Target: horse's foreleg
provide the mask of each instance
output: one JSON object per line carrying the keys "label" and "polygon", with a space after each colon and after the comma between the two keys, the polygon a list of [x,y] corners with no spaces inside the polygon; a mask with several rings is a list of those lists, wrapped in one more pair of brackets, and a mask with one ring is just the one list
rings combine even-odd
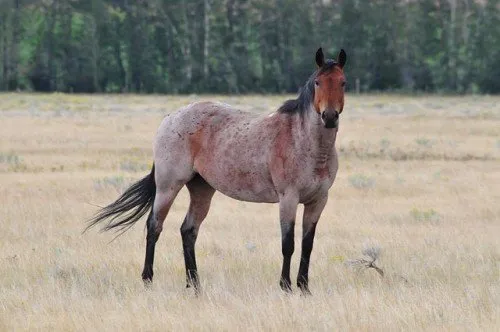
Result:
{"label": "horse's foreleg", "polygon": [[190,194],[190,204],[188,212],[181,227],[181,233],[183,245],[183,249],[186,271],[187,287],[194,286],[196,294],[199,292],[200,286],[197,270],[195,254],[195,245],[200,225],[206,217],[208,213],[211,201],[215,191],[202,177],[198,175],[186,184]]}
{"label": "horse's foreleg", "polygon": [[178,192],[182,186],[180,185],[172,188],[166,192],[159,192],[157,191],[152,209],[147,220],[147,239],[145,261],[142,276],[143,281],[147,284],[152,282],[153,274],[153,267],[155,250],[155,246],[163,227],[163,223],[174,200]]}
{"label": "horse's foreleg", "polygon": [[310,260],[310,256],[312,251],[316,226],[322,212],[326,204],[328,198],[327,194],[317,200],[305,205],[303,219],[303,227],[302,244],[300,265],[297,280],[297,285],[301,290],[303,294],[310,294],[308,283],[308,273]]}
{"label": "horse's foreleg", "polygon": [[282,246],[283,262],[280,283],[281,288],[285,291],[291,292],[290,266],[291,260],[294,250],[294,230],[296,214],[298,202],[298,197],[295,195],[284,195],[280,200],[279,204],[280,208],[280,220],[282,240]]}

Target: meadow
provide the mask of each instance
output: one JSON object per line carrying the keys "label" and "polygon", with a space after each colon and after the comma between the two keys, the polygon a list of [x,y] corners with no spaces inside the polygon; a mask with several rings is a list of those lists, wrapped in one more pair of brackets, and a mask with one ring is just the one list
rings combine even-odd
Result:
{"label": "meadow", "polygon": [[[288,96],[169,96],[22,94],[0,94],[0,330],[178,331],[289,330],[327,331],[422,330],[500,330],[500,97],[482,96],[450,97],[435,96],[347,95],[338,135],[339,171],[317,229],[310,271],[310,285],[313,296],[285,295],[277,285],[282,261],[277,205],[238,202],[217,193],[206,221],[202,225],[197,244],[197,257],[203,292],[198,298],[185,286],[184,265],[179,228],[189,203],[186,189],[181,191],[171,210],[156,249],[154,285],[146,290],[140,277],[145,251],[144,220],[113,242],[114,233],[100,233],[95,228],[82,235],[86,220],[101,207],[111,202],[131,183],[143,177],[151,168],[153,139],[162,118],[182,106],[197,100],[219,100],[262,115],[274,111]],[[292,273],[294,283],[299,261],[301,208],[299,208]],[[376,265],[383,270],[384,276],[355,262],[376,250]]]}

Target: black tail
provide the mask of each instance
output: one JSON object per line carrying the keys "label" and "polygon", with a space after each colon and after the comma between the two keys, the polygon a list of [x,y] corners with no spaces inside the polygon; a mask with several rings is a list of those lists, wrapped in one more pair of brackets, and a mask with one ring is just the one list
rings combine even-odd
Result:
{"label": "black tail", "polygon": [[154,175],[154,164],[150,174],[132,185],[114,202],[100,210],[93,218],[88,221],[89,224],[85,231],[104,220],[108,219],[107,223],[103,228],[104,232],[117,227],[117,231],[125,232],[127,230],[145,214],[146,214],[153,204],[156,192],[156,187]]}

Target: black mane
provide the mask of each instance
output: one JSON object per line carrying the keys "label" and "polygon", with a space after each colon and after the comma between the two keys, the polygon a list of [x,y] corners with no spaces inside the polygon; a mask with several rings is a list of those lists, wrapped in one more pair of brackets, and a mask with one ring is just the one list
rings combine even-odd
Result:
{"label": "black mane", "polygon": [[323,66],[314,72],[309,78],[303,87],[299,91],[299,96],[295,99],[291,99],[286,101],[279,107],[278,112],[281,113],[289,113],[291,114],[296,113],[303,114],[314,101],[314,93],[315,95],[314,82],[315,78],[319,75],[327,72],[333,69],[337,63],[335,60],[328,59]]}

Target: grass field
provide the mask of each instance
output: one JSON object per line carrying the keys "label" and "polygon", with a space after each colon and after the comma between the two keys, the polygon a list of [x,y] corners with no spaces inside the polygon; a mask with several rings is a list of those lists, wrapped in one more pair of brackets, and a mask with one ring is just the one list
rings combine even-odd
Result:
{"label": "grass field", "polygon": [[[289,296],[282,293],[278,285],[281,262],[280,236],[277,205],[243,203],[217,194],[197,242],[198,265],[204,290],[199,298],[185,288],[184,266],[179,228],[189,203],[185,189],[180,193],[168,217],[157,246],[154,285],[146,291],[140,278],[145,250],[144,221],[110,244],[114,234],[90,231],[82,235],[85,220],[98,210],[95,205],[108,205],[127,185],[147,174],[152,162],[152,139],[163,116],[194,100],[220,100],[253,112],[268,113],[276,109],[286,96],[110,96],[1,94],[0,113],[0,330],[131,330],[177,331],[182,330],[312,330],[316,331],[429,330],[500,330],[500,97],[455,97],[347,96],[337,141],[340,161],[339,172],[317,230],[310,271],[312,297],[301,297],[297,291]],[[362,258],[364,248],[381,248],[377,264],[386,273],[382,279],[374,269],[354,268],[348,261]],[[297,274],[299,253],[297,249],[292,260],[292,276]],[[296,248],[300,248],[300,227],[297,227]]]}

